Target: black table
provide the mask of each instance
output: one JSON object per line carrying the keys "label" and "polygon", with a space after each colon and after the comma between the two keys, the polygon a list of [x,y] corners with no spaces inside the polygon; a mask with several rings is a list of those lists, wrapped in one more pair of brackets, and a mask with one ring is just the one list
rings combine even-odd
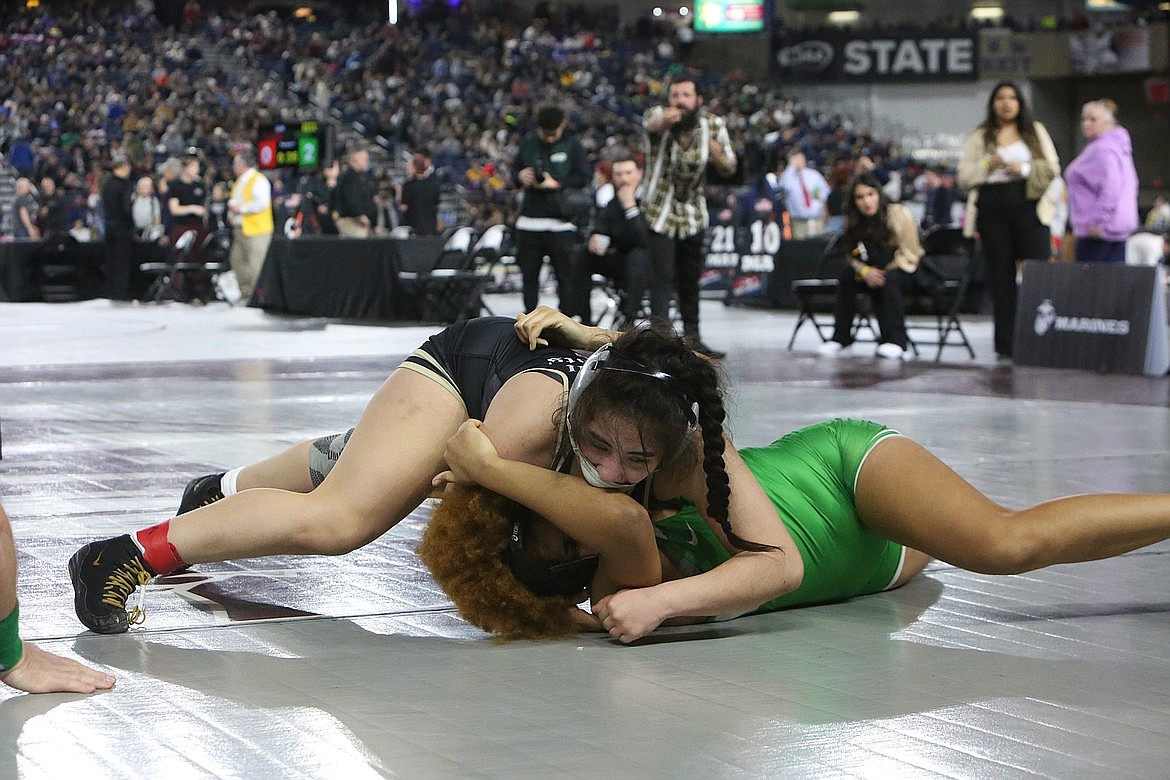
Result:
{"label": "black table", "polygon": [[402,300],[398,276],[400,270],[426,271],[433,267],[442,249],[442,239],[343,238],[334,236],[319,236],[290,239],[277,236],[272,241],[255,291],[249,305],[277,313],[375,321],[402,320],[408,308]]}
{"label": "black table", "polygon": [[250,305],[279,313],[372,320],[393,319],[393,292],[395,272],[394,243],[389,239],[349,239],[331,236],[288,239],[277,236],[272,241]]}
{"label": "black table", "polygon": [[0,301],[25,302],[52,300],[54,288],[63,299],[77,300],[96,297],[102,295],[105,246],[103,242],[78,242],[70,237],[51,240],[16,239],[0,243]]}

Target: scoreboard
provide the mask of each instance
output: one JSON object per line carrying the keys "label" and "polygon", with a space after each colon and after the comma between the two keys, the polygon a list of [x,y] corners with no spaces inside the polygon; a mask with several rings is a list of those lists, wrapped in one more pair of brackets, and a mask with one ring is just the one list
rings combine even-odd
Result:
{"label": "scoreboard", "polygon": [[308,171],[314,170],[333,162],[333,129],[332,124],[309,120],[298,122],[272,124],[262,127],[257,142],[257,158],[259,170],[273,170],[283,168]]}
{"label": "scoreboard", "polygon": [[771,3],[766,0],[696,0],[694,7],[693,27],[696,33],[751,33],[764,32],[768,27],[768,22],[772,12]]}

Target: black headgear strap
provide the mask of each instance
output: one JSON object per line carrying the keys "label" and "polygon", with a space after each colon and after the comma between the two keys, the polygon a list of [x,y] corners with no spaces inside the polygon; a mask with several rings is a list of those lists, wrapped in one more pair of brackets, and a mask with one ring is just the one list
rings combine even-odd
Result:
{"label": "black headgear strap", "polygon": [[557,564],[547,564],[532,557],[524,550],[524,521],[518,518],[514,523],[503,557],[518,581],[538,596],[576,595],[589,586],[599,563],[599,556],[592,555]]}

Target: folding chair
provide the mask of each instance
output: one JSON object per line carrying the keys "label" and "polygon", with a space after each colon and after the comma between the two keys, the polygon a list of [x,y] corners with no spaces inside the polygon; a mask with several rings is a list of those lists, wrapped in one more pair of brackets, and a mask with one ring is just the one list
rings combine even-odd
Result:
{"label": "folding chair", "polygon": [[[962,324],[960,316],[969,284],[975,269],[976,258],[972,239],[963,237],[961,228],[941,227],[928,232],[923,239],[925,252],[915,277],[915,287],[906,295],[907,319],[907,331],[934,333],[932,337],[914,339],[919,343],[937,346],[935,362],[940,360],[943,349],[948,346],[962,346],[973,360],[976,354]],[[911,321],[910,316],[925,316],[933,321],[924,323]]]}
{"label": "folding chair", "polygon": [[472,247],[474,232],[451,243],[458,229],[437,239],[413,239],[410,256],[399,251],[396,275],[400,311],[406,318],[421,321],[448,323],[477,316],[484,310],[482,295],[491,278],[485,271],[476,268],[474,255],[460,246]]}
{"label": "folding chair", "polygon": [[[181,234],[175,243],[167,260],[144,262],[139,265],[140,272],[154,277],[144,296],[144,302],[186,301],[186,292],[189,288],[190,274],[203,271],[203,264],[189,261],[189,256],[198,236],[196,230],[187,230]],[[177,283],[180,277],[186,277],[184,281],[189,282],[181,287]]]}
{"label": "folding chair", "polygon": [[515,263],[515,252],[509,227],[504,224],[496,224],[486,228],[475,243],[471,251],[475,266],[490,277],[489,285],[486,291],[496,293],[510,293],[519,291],[519,282],[513,279],[513,272],[518,270]]}
{"label": "folding chair", "polygon": [[614,279],[605,275],[595,273],[590,276],[591,290],[600,290],[604,301],[603,308],[600,314],[594,319],[594,324],[598,327],[610,330],[621,330],[630,324],[622,311],[622,305],[624,301],[624,295],[617,285]]}
{"label": "folding chair", "polygon": [[218,230],[207,234],[202,243],[203,271],[210,275],[213,294],[213,300],[231,304],[232,302],[224,287],[222,275],[230,271],[230,255],[232,240],[231,230]]}
{"label": "folding chair", "polygon": [[[835,325],[833,314],[839,287],[839,277],[845,266],[845,254],[837,249],[840,236],[836,236],[827,245],[818,263],[815,278],[797,279],[792,282],[791,288],[799,303],[798,316],[788,344],[788,350],[792,350],[798,332],[806,322],[812,325],[823,343],[831,339]],[[858,297],[857,312],[852,328],[852,339],[857,340],[878,340],[872,322],[869,297],[861,293]],[[861,330],[869,330],[870,339],[857,339]]]}

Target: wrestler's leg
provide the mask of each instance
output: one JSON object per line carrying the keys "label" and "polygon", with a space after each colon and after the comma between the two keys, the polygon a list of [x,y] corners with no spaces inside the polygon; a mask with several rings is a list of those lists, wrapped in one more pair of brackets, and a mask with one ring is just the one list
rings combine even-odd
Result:
{"label": "wrestler's leg", "polygon": [[1049,565],[1107,558],[1170,538],[1170,494],[1104,494],[1072,496],[1045,502],[1023,510],[1010,510],[994,503],[920,445],[905,437],[890,437],[878,443],[863,464],[857,480],[856,503],[861,521],[875,532],[927,555],[968,570],[994,574],[1022,573]]}
{"label": "wrestler's leg", "polygon": [[142,616],[137,609],[127,614],[126,601],[136,587],[188,564],[287,553],[341,554],[364,545],[396,524],[426,498],[432,477],[442,469],[445,443],[467,417],[462,402],[438,383],[414,371],[398,369],[375,394],[329,476],[313,492],[301,493],[269,488],[248,489],[134,533],[83,545],[70,559],[68,567],[74,590],[74,607],[81,622],[98,633],[123,633]]}
{"label": "wrestler's leg", "polygon": [[246,466],[238,471],[235,486],[237,491],[261,487],[277,488],[295,492],[307,493],[314,488],[308,465],[310,450],[315,440],[310,440],[293,445],[276,455]]}
{"label": "wrestler's leg", "polygon": [[[265,488],[250,489],[172,520],[167,538],[184,563],[199,563],[255,556],[296,553],[341,554],[360,547],[388,530],[421,503],[429,492],[431,478],[442,469],[444,444],[466,418],[462,404],[439,384],[413,371],[399,369],[384,383],[371,400],[336,465],[322,484],[308,494]],[[307,455],[301,459],[301,468],[306,470]]]}
{"label": "wrestler's leg", "polygon": [[895,581],[890,585],[890,589],[900,587],[908,582],[921,573],[927,564],[935,559],[918,550],[910,548],[905,548],[905,555],[901,571]]}

